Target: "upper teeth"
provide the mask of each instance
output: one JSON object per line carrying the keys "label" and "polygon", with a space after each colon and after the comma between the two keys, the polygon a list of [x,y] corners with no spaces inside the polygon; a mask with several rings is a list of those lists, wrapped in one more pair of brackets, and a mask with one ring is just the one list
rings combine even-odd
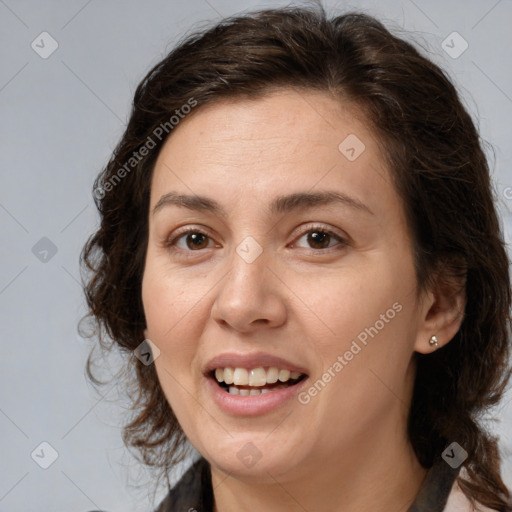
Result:
{"label": "upper teeth", "polygon": [[286,382],[291,379],[297,379],[302,375],[301,373],[284,369],[279,369],[275,367],[271,367],[266,370],[262,367],[250,369],[225,367],[227,368],[217,368],[215,371],[215,376],[218,382],[223,382],[227,384],[258,386],[263,386],[275,383],[279,380],[281,382]]}

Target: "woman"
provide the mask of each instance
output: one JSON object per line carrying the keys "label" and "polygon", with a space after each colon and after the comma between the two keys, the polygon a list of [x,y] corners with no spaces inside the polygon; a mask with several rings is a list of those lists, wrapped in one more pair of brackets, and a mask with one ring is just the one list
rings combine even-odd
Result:
{"label": "woman", "polygon": [[191,35],[150,71],[136,90],[130,122],[108,165],[97,179],[95,193],[102,224],[84,248],[83,259],[89,271],[86,295],[105,349],[119,347],[127,354],[126,369],[135,386],[134,416],[123,432],[128,445],[139,448],[143,461],[167,474],[185,455],[188,441],[201,456],[157,510],[388,511],[511,510],[509,493],[500,476],[497,445],[478,422],[479,415],[501,399],[508,377],[510,287],[508,261],[492,197],[488,167],[475,126],[446,75],[408,43],[390,34],[376,19],[355,12],[330,19],[319,9],[286,8],[259,12],[223,21],[206,32]]}

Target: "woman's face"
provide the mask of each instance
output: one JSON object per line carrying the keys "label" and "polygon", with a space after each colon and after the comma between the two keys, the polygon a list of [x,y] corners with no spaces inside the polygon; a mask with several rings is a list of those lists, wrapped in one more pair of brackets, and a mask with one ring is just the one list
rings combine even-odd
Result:
{"label": "woman's face", "polygon": [[288,477],[317,468],[331,468],[342,461],[384,454],[406,440],[406,419],[414,373],[411,358],[413,352],[427,346],[431,334],[424,327],[425,307],[418,303],[411,242],[402,206],[374,136],[356,109],[319,92],[282,90],[259,99],[222,102],[201,108],[179,123],[159,154],[152,181],[149,220],[149,237],[142,293],[147,326],[146,335],[161,351],[154,364],[163,390],[188,439],[215,468],[246,478]]}

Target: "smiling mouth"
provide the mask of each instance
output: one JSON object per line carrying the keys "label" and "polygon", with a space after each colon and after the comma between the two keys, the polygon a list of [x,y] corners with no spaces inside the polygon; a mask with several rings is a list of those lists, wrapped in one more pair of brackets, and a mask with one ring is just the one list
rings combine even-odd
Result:
{"label": "smiling mouth", "polygon": [[308,376],[299,372],[292,372],[289,370],[272,367],[267,368],[259,367],[251,369],[226,367],[213,370],[210,375],[224,391],[232,395],[249,396],[256,396],[296,385]]}

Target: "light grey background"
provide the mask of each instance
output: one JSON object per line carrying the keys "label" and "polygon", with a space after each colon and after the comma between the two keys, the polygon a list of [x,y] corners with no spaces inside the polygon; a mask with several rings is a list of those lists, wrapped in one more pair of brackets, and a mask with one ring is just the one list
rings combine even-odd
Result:
{"label": "light grey background", "polygon": [[[77,257],[85,240],[98,223],[91,192],[94,177],[107,160],[124,127],[135,87],[148,69],[159,60],[188,29],[251,8],[287,4],[279,2],[221,0],[153,1],[76,0],[70,1],[0,0],[0,111],[1,159],[0,222],[2,241],[0,273],[0,299],[2,347],[0,362],[0,512],[28,511],[85,511],[99,508],[109,511],[150,511],[162,498],[165,488],[152,497],[152,479],[123,448],[119,425],[124,405],[117,403],[115,391],[104,390],[104,399],[94,393],[86,383],[83,367],[90,344],[77,334],[77,322],[84,312]],[[325,2],[334,13],[357,7],[400,29],[415,32],[409,36],[430,49],[433,59],[449,72],[465,96],[468,107],[479,120],[482,136],[494,146],[493,171],[508,242],[512,234],[509,206],[512,199],[511,153],[512,75],[510,63],[512,0],[446,1],[385,1]],[[495,416],[503,422],[490,426],[500,436],[505,459],[503,470],[507,485],[512,485],[511,437],[512,399],[510,392]],[[55,462],[46,470],[35,463],[30,454],[45,440],[59,453]],[[455,30],[470,46],[455,60],[442,49],[442,41]],[[50,50],[50,40],[39,37],[46,30],[58,43],[57,51],[44,60],[30,45],[39,43],[39,52]],[[45,236],[58,249],[54,256],[43,243],[32,249]]]}

